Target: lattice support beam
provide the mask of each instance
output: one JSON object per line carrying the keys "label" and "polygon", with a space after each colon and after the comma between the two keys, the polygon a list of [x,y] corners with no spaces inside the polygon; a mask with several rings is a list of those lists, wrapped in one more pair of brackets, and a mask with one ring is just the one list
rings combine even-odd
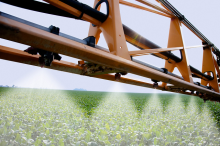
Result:
{"label": "lattice support beam", "polygon": [[204,93],[213,98],[216,97],[220,97],[220,94],[205,88],[198,86],[194,84],[160,72],[151,68],[117,56],[107,52],[102,51],[78,42],[59,36],[25,24],[12,20],[2,16],[0,16],[0,37],[6,39],[10,40],[38,48],[52,52],[66,55],[71,57],[83,59],[84,60],[120,70],[138,75],[160,81],[175,85],[175,86],[182,87],[189,90],[192,90]]}

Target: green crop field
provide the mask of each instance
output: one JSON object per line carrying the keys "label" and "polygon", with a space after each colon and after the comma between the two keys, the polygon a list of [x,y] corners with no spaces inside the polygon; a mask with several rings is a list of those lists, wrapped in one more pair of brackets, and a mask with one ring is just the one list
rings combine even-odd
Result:
{"label": "green crop field", "polygon": [[133,145],[138,146],[151,145],[170,146],[172,145],[176,146],[180,145],[187,146],[199,145],[203,146],[220,145],[220,133],[219,129],[220,111],[220,104],[208,101],[205,104],[201,98],[175,94],[149,94],[127,93],[88,92],[78,91],[64,91],[52,90],[30,89],[8,88],[0,88],[0,146],[11,145],[20,145],[51,146],[55,145],[64,146],[64,145],[89,146],[107,145],[124,146]]}

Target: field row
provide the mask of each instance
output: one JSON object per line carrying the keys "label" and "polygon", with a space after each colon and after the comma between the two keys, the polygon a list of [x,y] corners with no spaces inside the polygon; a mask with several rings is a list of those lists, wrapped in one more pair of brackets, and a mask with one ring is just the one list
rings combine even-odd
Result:
{"label": "field row", "polygon": [[218,126],[220,105],[212,102],[205,103],[200,99],[196,97],[178,95],[174,94],[136,94],[93,92],[65,91],[18,89],[12,89],[0,88],[0,145],[61,145],[89,145],[93,146],[100,145],[120,145],[124,146],[131,145],[193,145],[220,145],[220,135]]}

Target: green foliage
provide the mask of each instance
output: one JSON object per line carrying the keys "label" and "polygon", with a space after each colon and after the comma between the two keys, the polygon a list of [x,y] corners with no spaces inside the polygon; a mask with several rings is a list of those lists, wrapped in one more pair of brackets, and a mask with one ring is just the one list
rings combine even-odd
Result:
{"label": "green foliage", "polygon": [[59,146],[64,146],[64,144],[63,139],[60,139],[59,142]]}
{"label": "green foliage", "polygon": [[28,138],[26,139],[31,139],[31,133],[33,132],[30,131],[28,132],[26,137]]}
{"label": "green foliage", "polygon": [[46,130],[46,135],[49,135],[50,131],[49,133],[49,129]]}
{"label": "green foliage", "polygon": [[154,138],[154,145],[157,145],[158,141],[157,142],[157,138]]}
{"label": "green foliage", "polygon": [[108,131],[110,130],[109,124],[107,123],[106,122],[105,126]]}
{"label": "green foliage", "polygon": [[213,102],[209,101],[208,100],[207,104],[209,108],[211,111],[212,115],[214,118],[218,127],[220,128],[220,104],[218,103]]}
{"label": "green foliage", "polygon": [[181,101],[183,103],[184,107],[185,111],[186,110],[192,98],[190,97],[192,96],[180,95],[182,96]]}
{"label": "green foliage", "polygon": [[17,133],[15,140],[15,141],[20,142],[21,141],[21,137],[20,134]]}
{"label": "green foliage", "polygon": [[91,133],[88,129],[87,132],[85,139],[88,143],[89,142],[91,138]]}
{"label": "green foliage", "polygon": [[140,116],[142,112],[144,107],[146,106],[148,102],[152,95],[153,94],[143,94],[139,93],[133,94],[135,93],[130,93],[128,97],[129,98],[131,102],[134,106],[139,114]]}
{"label": "green foliage", "polygon": [[36,139],[35,143],[34,144],[35,146],[39,146],[41,144],[41,140],[40,139]]}
{"label": "green foliage", "polygon": [[36,89],[32,90],[28,89],[18,89],[0,88],[0,145],[27,145],[44,146],[48,145],[53,146],[57,145],[61,146],[68,145],[86,145],[90,146],[94,145],[137,145],[141,146],[148,145],[162,145],[166,146],[173,145],[218,145],[220,142],[219,128],[215,124],[219,124],[220,114],[220,103],[208,102],[204,103],[202,99],[195,97],[170,94],[139,94],[131,93],[127,94],[117,93],[92,92],[70,91],[42,90]]}
{"label": "green foliage", "polygon": [[87,91],[89,92],[77,91],[71,91],[67,92],[67,93],[71,100],[73,100],[73,102],[76,102],[76,106],[77,105],[83,110],[84,114],[86,117],[90,117],[94,112],[95,110],[101,103],[104,98],[104,93],[102,92],[91,92]]}
{"label": "green foliage", "polygon": [[121,135],[119,134],[118,133],[116,137],[119,141],[121,139]]}
{"label": "green foliage", "polygon": [[159,99],[162,107],[163,108],[163,112],[165,112],[169,105],[171,103],[175,96],[174,94],[158,94]]}

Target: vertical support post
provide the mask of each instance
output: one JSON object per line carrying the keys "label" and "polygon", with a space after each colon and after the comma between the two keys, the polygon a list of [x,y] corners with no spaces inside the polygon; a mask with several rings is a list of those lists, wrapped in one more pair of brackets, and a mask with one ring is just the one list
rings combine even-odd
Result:
{"label": "vertical support post", "polygon": [[[168,48],[175,47],[183,47],[182,51],[181,49],[182,60],[181,62],[175,63],[169,63],[168,60],[165,62],[165,67],[169,72],[173,72],[174,68],[177,67],[186,82],[187,81],[193,83],[191,72],[188,64],[185,47],[182,32],[181,27],[181,23],[178,18],[171,18],[170,29],[168,43]],[[166,87],[166,83],[163,83],[162,86]]]}
{"label": "vertical support post", "polygon": [[201,80],[201,84],[205,86],[208,84],[217,92],[219,92],[219,87],[218,83],[217,76],[215,68],[215,64],[214,62],[215,60],[213,58],[212,51],[211,47],[204,47],[203,50],[203,57],[202,72],[204,73],[208,72],[212,72],[213,74],[214,79],[210,81],[206,81],[202,79]]}
{"label": "vertical support post", "polygon": [[215,68],[219,77],[220,77],[220,72],[219,67],[217,63],[217,62],[214,57],[213,57]]}
{"label": "vertical support post", "polygon": [[[102,32],[109,48],[110,52],[116,55],[126,59],[131,60],[128,50],[125,37],[121,20],[119,5],[119,0],[108,0],[109,4],[109,15],[105,22],[102,23],[102,25],[94,27],[91,25],[90,24],[89,36],[93,35],[94,36],[95,36],[97,40],[100,36],[101,31]],[[98,1],[99,0],[95,0],[94,6],[94,8]]]}

